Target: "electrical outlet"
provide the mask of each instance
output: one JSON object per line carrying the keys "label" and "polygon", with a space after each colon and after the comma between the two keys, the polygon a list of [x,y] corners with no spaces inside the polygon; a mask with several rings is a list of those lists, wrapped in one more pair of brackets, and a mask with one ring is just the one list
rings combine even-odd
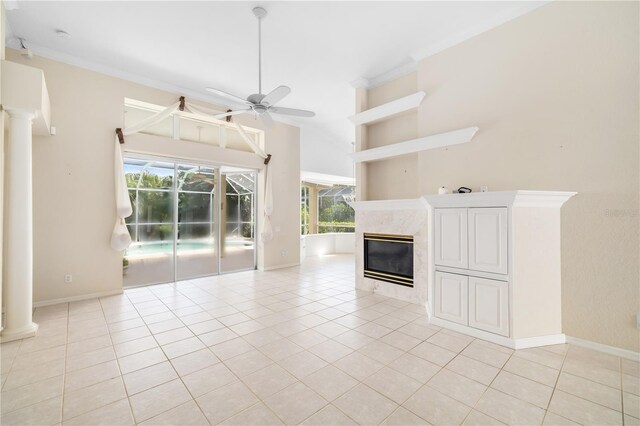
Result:
{"label": "electrical outlet", "polygon": [[73,279],[73,278],[71,274],[68,274],[64,276],[64,282],[67,283],[72,283]]}
{"label": "electrical outlet", "polygon": [[287,255],[287,250],[283,250],[282,249],[281,254],[282,257],[286,257]]}

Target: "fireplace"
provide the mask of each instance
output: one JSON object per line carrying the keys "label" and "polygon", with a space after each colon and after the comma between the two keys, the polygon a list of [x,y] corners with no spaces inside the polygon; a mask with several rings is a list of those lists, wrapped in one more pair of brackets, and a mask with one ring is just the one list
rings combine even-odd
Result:
{"label": "fireplace", "polygon": [[364,233],[364,276],[370,278],[409,287],[413,287],[414,270],[413,257],[413,236],[368,233]]}

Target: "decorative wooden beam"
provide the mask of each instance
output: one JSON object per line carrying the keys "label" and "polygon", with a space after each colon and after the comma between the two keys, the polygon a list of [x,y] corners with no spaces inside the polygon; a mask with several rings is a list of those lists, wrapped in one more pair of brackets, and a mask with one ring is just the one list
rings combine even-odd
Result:
{"label": "decorative wooden beam", "polygon": [[264,159],[264,164],[267,165],[268,165],[270,161],[272,156],[271,154],[267,154],[267,158]]}
{"label": "decorative wooden beam", "polygon": [[121,128],[116,128],[115,132],[118,137],[119,142],[120,144],[124,144],[125,142],[123,133]]}
{"label": "decorative wooden beam", "polygon": [[179,99],[180,103],[179,108],[180,111],[184,111],[185,105],[185,97],[183,96],[182,95]]}

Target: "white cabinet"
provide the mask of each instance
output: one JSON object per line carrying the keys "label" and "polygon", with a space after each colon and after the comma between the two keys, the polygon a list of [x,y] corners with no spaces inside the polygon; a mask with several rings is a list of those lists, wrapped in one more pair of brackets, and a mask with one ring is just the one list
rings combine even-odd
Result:
{"label": "white cabinet", "polygon": [[468,277],[468,300],[469,306],[468,321],[468,325],[475,328],[506,336],[509,336],[509,286],[508,282],[475,277]]}
{"label": "white cabinet", "polygon": [[435,209],[435,264],[441,266],[501,274],[507,274],[507,208],[501,207],[494,208],[441,208]]}
{"label": "white cabinet", "polygon": [[[435,249],[435,266],[434,313],[436,317],[467,326],[505,336],[509,336],[509,298],[508,265],[508,209],[504,207],[474,207],[470,208],[435,208],[434,213]],[[486,276],[482,278],[475,275]]]}
{"label": "white cabinet", "polygon": [[507,207],[500,207],[496,208],[468,208],[468,269],[499,274],[507,274],[508,270],[507,265]]}
{"label": "white cabinet", "polygon": [[468,266],[468,234],[467,229],[468,225],[467,212],[467,208],[443,208],[435,210],[435,239],[436,243],[435,248],[435,263],[438,265],[466,269]]}
{"label": "white cabinet", "polygon": [[565,342],[562,325],[561,262],[561,221],[560,208],[575,192],[525,191],[519,190],[460,194],[427,195],[422,197],[429,210],[430,226],[429,230],[430,282],[429,292],[432,323],[500,344],[505,344],[517,349]]}
{"label": "white cabinet", "polygon": [[468,321],[468,283],[469,277],[462,275],[440,272],[436,272],[435,293],[435,312],[436,316],[460,324],[467,325]]}

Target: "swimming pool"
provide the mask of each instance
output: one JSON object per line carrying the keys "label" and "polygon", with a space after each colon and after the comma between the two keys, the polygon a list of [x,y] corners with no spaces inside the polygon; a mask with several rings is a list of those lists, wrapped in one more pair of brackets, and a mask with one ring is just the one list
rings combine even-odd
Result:
{"label": "swimming pool", "polygon": [[[155,242],[146,242],[132,243],[125,253],[125,257],[143,257],[166,254],[172,254],[173,250],[173,241],[157,241]],[[177,242],[177,249],[178,253],[189,252],[204,252],[209,251],[213,252],[216,248],[216,244],[214,241],[202,240],[186,240]],[[253,241],[241,239],[226,239],[226,246],[253,248]]]}

